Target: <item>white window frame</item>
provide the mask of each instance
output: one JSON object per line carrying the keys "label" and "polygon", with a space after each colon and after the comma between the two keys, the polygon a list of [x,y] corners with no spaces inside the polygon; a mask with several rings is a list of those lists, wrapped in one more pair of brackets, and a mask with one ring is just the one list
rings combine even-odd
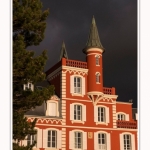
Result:
{"label": "white window frame", "polygon": [[129,150],[123,146],[125,145],[124,141],[124,135],[130,135],[130,138],[131,142],[130,140],[131,148],[130,150],[135,150],[135,135],[129,132],[124,132],[120,134],[120,150]]}
{"label": "white window frame", "polygon": [[[62,131],[55,128],[46,128],[48,129],[44,129],[43,132],[43,148],[45,148],[45,150],[58,150],[62,148],[61,145],[62,138],[61,140],[62,135]],[[48,131],[56,131],[57,136],[56,137],[56,147],[55,148],[53,147],[48,147]]]}
{"label": "white window frame", "polygon": [[[84,77],[80,75],[71,75],[70,78],[70,92],[72,96],[82,96],[82,98],[85,94],[85,77]],[[80,78],[80,87],[75,86],[77,85],[78,84],[74,82],[76,81],[74,81],[76,77],[76,79]],[[78,88],[80,88],[80,92],[76,92]]]}
{"label": "white window frame", "polygon": [[95,55],[95,60],[96,66],[100,66],[100,55]]}
{"label": "white window frame", "polygon": [[[47,103],[46,116],[57,117],[59,116],[59,110],[58,101],[53,100],[49,100],[45,103]],[[55,103],[56,105],[56,110],[55,115],[50,115],[50,103]]]}
{"label": "white window frame", "polygon": [[[107,107],[103,105],[95,105],[94,108],[94,123],[95,121],[96,125],[101,124],[108,125],[109,121],[110,123],[109,111],[109,107]],[[100,114],[102,113],[98,112],[99,108],[103,108],[104,110],[104,117],[103,115],[104,119],[104,120],[99,119],[99,115],[102,115]]]}
{"label": "white window frame", "polygon": [[125,120],[119,120],[122,121],[129,121],[129,114],[127,114],[123,112],[117,112],[116,115],[116,120],[118,120],[118,115],[124,115],[125,116]]}
{"label": "white window frame", "polygon": [[[87,148],[87,132],[82,131],[84,130],[80,130],[74,129],[76,130],[69,131],[69,149],[74,150],[86,150]],[[75,133],[81,133],[81,148],[77,148],[75,145],[76,141],[75,137]]]}
{"label": "white window frame", "polygon": [[24,84],[23,88],[24,90],[31,89],[29,90],[34,91],[34,85],[30,82],[26,83],[28,84]]}
{"label": "white window frame", "polygon": [[[80,123],[84,124],[86,120],[86,105],[85,105],[81,103],[74,103],[70,104],[70,119],[72,123]],[[81,116],[79,120],[78,117],[75,118],[76,113],[75,115],[75,108],[76,110],[75,106],[80,106],[81,110],[79,111]]]}
{"label": "white window frame", "polygon": [[[47,137],[47,147],[50,148],[55,148],[56,150],[57,146],[57,131],[55,130],[48,130],[47,135],[48,139]],[[54,134],[54,135],[53,136],[53,134]],[[54,140],[54,141],[53,142],[53,140]],[[53,144],[54,144],[54,145],[53,146]]]}
{"label": "white window frame", "polygon": [[[27,145],[31,145],[35,143],[33,142],[37,142],[37,134],[33,134],[35,135],[27,135],[27,139],[26,137],[27,141]],[[37,143],[36,143],[34,147],[37,147]]]}
{"label": "white window frame", "polygon": [[[94,150],[111,150],[111,146],[110,133],[109,133],[105,131],[96,131],[98,132],[94,132]],[[104,134],[105,136],[105,144],[99,144],[99,133],[100,135]]]}

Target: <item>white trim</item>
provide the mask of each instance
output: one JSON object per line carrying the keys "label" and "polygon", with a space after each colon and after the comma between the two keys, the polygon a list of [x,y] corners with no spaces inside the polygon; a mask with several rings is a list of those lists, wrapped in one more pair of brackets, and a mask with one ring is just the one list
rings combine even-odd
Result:
{"label": "white trim", "polygon": [[[118,129],[110,128],[103,128],[97,127],[93,126],[95,127],[90,126],[92,127],[80,126],[74,125],[76,126],[70,125],[72,126],[64,125],[66,126],[60,125],[54,124],[56,125],[50,124],[44,124],[45,128],[46,126],[59,127],[65,128],[63,127],[68,128],[66,127],[71,128],[78,128],[76,127],[83,129],[96,129],[100,130],[98,129],[108,130],[112,130],[116,131],[114,130],[121,131],[137,131],[137,129],[121,128],[116,128]],[[39,123],[35,124],[38,125],[42,125],[43,127],[43,124]]]}
{"label": "white trim", "polygon": [[87,54],[87,56],[92,55],[98,55],[102,56],[102,54],[98,53],[100,54],[96,53],[89,53],[91,54]]}
{"label": "white trim", "polygon": [[87,53],[93,51],[97,51],[103,53],[103,50],[99,48],[89,48],[87,51]]}

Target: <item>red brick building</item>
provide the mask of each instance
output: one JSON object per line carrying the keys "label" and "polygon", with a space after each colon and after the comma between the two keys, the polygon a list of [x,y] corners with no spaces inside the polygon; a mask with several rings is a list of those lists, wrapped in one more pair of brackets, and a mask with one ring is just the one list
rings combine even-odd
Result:
{"label": "red brick building", "polygon": [[67,52],[65,48],[65,44],[63,43],[61,51],[60,61],[51,68],[46,72],[47,76],[47,81],[55,86],[56,95],[52,96],[48,101],[41,106],[37,107],[33,110],[27,113],[28,121],[32,121],[34,118],[38,118],[36,126],[37,131],[37,135],[27,137],[26,140],[22,141],[22,145],[31,144],[35,139],[37,143],[33,150],[137,150],[137,119],[132,117],[132,102],[120,102],[116,100],[118,96],[115,91],[115,87],[104,87],[103,82],[103,54],[105,50],[101,44],[97,28],[94,17],[93,17],[88,40],[83,52],[86,58],[86,62],[77,61],[68,59]]}

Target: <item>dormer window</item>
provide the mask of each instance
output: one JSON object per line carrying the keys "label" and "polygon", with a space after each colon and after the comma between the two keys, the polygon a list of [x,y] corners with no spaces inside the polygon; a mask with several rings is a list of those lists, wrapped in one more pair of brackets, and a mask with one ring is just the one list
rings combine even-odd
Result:
{"label": "dormer window", "polygon": [[28,82],[27,84],[24,84],[24,88],[22,89],[26,90],[30,90],[33,91],[34,89],[34,85],[32,83]]}

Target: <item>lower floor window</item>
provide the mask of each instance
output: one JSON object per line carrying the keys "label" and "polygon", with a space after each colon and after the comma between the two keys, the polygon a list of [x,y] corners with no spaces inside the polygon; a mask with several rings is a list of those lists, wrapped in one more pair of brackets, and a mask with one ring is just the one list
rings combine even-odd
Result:
{"label": "lower floor window", "polygon": [[131,147],[131,135],[127,134],[126,133],[123,137],[124,141],[124,150],[132,150]]}
{"label": "lower floor window", "polygon": [[28,146],[34,144],[36,141],[37,143],[37,134],[33,135],[27,135],[27,144]]}
{"label": "lower floor window", "polygon": [[99,150],[107,150],[106,143],[106,134],[102,133],[99,133],[98,136],[98,146]]}
{"label": "lower floor window", "polygon": [[76,132],[74,133],[75,135],[75,148],[80,149],[82,148],[82,133],[80,132]]}
{"label": "lower floor window", "polygon": [[47,147],[54,148],[56,148],[57,142],[57,131],[53,130],[49,130],[48,133],[48,138]]}

